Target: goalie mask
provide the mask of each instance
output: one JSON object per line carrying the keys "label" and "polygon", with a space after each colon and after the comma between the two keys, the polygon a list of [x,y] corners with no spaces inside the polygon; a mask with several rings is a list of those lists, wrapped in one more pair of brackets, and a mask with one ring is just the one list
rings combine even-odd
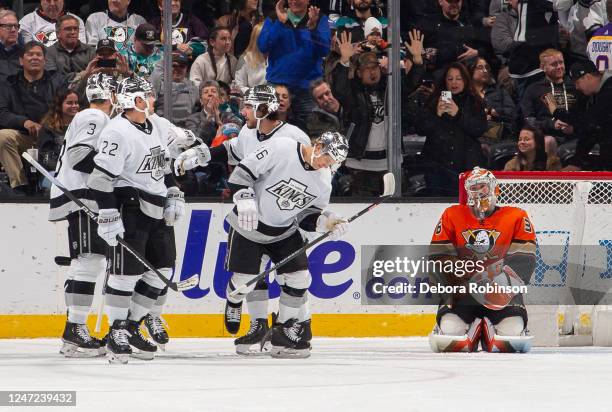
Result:
{"label": "goalie mask", "polygon": [[315,150],[312,151],[311,164],[314,158],[327,154],[334,160],[334,164],[331,167],[334,173],[346,159],[348,155],[349,146],[346,137],[340,133],[336,132],[324,132],[322,135],[314,140],[313,145],[319,145],[320,149],[319,153],[315,155]]}
{"label": "goalie mask", "polygon": [[113,100],[113,93],[115,93],[117,89],[117,83],[114,77],[104,73],[97,73],[90,76],[87,80],[86,91],[86,95],[89,102],[97,100]]}
{"label": "goalie mask", "polygon": [[491,171],[475,167],[465,181],[464,187],[467,193],[467,203],[478,218],[483,219],[491,214],[496,205],[497,199],[500,193],[500,189],[497,180]]}
{"label": "goalie mask", "polygon": [[[138,76],[135,76],[126,78],[120,82],[117,91],[116,99],[117,101],[117,106],[122,110],[134,109],[135,110],[144,113],[148,117],[153,113],[153,109],[149,104],[148,98],[155,95],[154,94],[153,88],[150,82],[143,78]],[[139,109],[136,105],[136,98],[139,97],[146,102],[146,110]]]}
{"label": "goalie mask", "polygon": [[[265,118],[270,114],[277,111],[280,105],[278,96],[274,87],[267,85],[259,85],[249,89],[246,93],[244,99],[244,104],[252,106],[255,118],[259,121]],[[265,106],[265,115],[260,117],[258,114],[259,108],[264,108],[260,106]]]}

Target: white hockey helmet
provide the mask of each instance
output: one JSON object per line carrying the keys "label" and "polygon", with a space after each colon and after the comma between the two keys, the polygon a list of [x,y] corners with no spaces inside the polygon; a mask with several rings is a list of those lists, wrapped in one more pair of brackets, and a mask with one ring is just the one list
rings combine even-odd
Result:
{"label": "white hockey helmet", "polygon": [[[275,88],[269,85],[258,85],[249,89],[245,94],[243,103],[246,105],[252,105],[256,120],[260,120],[267,117],[270,114],[277,111],[280,105],[280,102],[277,94]],[[261,105],[265,105],[266,109],[266,113],[263,117],[258,117],[257,112]]]}
{"label": "white hockey helmet", "polygon": [[335,172],[346,159],[348,155],[349,147],[347,138],[339,132],[334,132],[328,131],[322,133],[319,137],[314,140],[313,145],[320,145],[320,151],[316,156],[314,149],[312,153],[312,158],[327,154],[334,160],[334,164],[331,169]]}
{"label": "white hockey helmet", "polygon": [[[124,79],[120,82],[117,88],[116,101],[117,99],[117,106],[122,110],[133,109],[142,112],[146,112],[145,114],[149,115],[153,113],[153,108],[149,107],[148,97],[154,96],[154,91],[151,83],[142,77],[138,76],[133,76]],[[145,101],[147,105],[147,109],[141,110],[136,107],[136,98],[139,97]]]}
{"label": "white hockey helmet", "polygon": [[116,80],[113,76],[103,73],[97,73],[92,75],[87,79],[86,94],[89,102],[96,100],[113,100],[113,95],[117,89],[117,84]]}
{"label": "white hockey helmet", "polygon": [[491,171],[476,166],[465,180],[464,187],[467,193],[467,202],[477,216],[482,219],[488,216],[494,209],[496,205],[497,199],[500,193],[500,189],[496,178]]}

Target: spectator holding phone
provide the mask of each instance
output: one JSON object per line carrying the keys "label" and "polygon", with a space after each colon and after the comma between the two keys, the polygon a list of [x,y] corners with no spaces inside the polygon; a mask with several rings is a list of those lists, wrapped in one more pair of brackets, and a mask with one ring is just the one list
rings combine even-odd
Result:
{"label": "spectator holding phone", "polygon": [[114,76],[119,80],[125,77],[129,77],[132,73],[129,68],[126,58],[119,54],[112,39],[101,39],[97,44],[95,57],[92,59],[84,70],[77,74],[70,84],[70,88],[75,90],[79,95],[82,106],[86,106],[88,102],[86,101],[85,90],[88,78],[95,73],[102,72]]}
{"label": "spectator holding phone", "polygon": [[428,190],[431,195],[438,196],[456,196],[458,188],[458,176],[461,172],[485,165],[485,159],[481,149],[479,138],[483,135],[487,128],[487,120],[482,99],[474,91],[469,73],[463,64],[455,62],[449,65],[444,71],[444,76],[438,81],[434,92],[430,97],[424,112],[411,114],[415,117],[412,121],[418,134],[426,136],[426,140],[423,149],[423,157],[428,166],[425,176]]}

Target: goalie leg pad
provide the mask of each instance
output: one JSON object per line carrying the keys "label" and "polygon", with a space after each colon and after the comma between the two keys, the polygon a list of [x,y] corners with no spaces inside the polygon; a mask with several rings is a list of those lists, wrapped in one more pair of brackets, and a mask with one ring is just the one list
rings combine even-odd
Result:
{"label": "goalie leg pad", "polygon": [[[524,327],[523,319],[518,316],[513,316],[504,319],[497,324],[502,326],[497,328],[486,316],[483,320],[483,328],[482,345],[485,350],[489,352],[502,353],[526,353],[530,351],[532,343],[533,337],[528,335],[528,331]],[[522,325],[522,328],[517,335],[501,335],[501,332],[517,332]]]}
{"label": "goalie leg pad", "polygon": [[[477,350],[482,328],[482,322],[481,318],[475,318],[465,333],[461,335],[451,335],[443,334],[440,326],[436,325],[433,332],[429,336],[429,341],[432,351],[437,353],[442,352],[473,352]],[[453,316],[458,316],[453,314],[445,314],[442,318],[452,315]]]}

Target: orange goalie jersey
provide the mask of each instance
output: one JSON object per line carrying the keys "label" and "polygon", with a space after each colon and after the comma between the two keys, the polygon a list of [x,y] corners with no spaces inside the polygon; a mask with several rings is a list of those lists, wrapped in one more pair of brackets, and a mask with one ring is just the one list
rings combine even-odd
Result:
{"label": "orange goalie jersey", "polygon": [[536,242],[535,230],[526,212],[520,208],[505,206],[496,208],[490,216],[482,220],[475,217],[468,205],[454,205],[445,210],[434,231],[431,243],[431,252],[430,257],[454,256],[465,260],[482,260],[487,265],[499,260],[526,255],[535,258]]}

